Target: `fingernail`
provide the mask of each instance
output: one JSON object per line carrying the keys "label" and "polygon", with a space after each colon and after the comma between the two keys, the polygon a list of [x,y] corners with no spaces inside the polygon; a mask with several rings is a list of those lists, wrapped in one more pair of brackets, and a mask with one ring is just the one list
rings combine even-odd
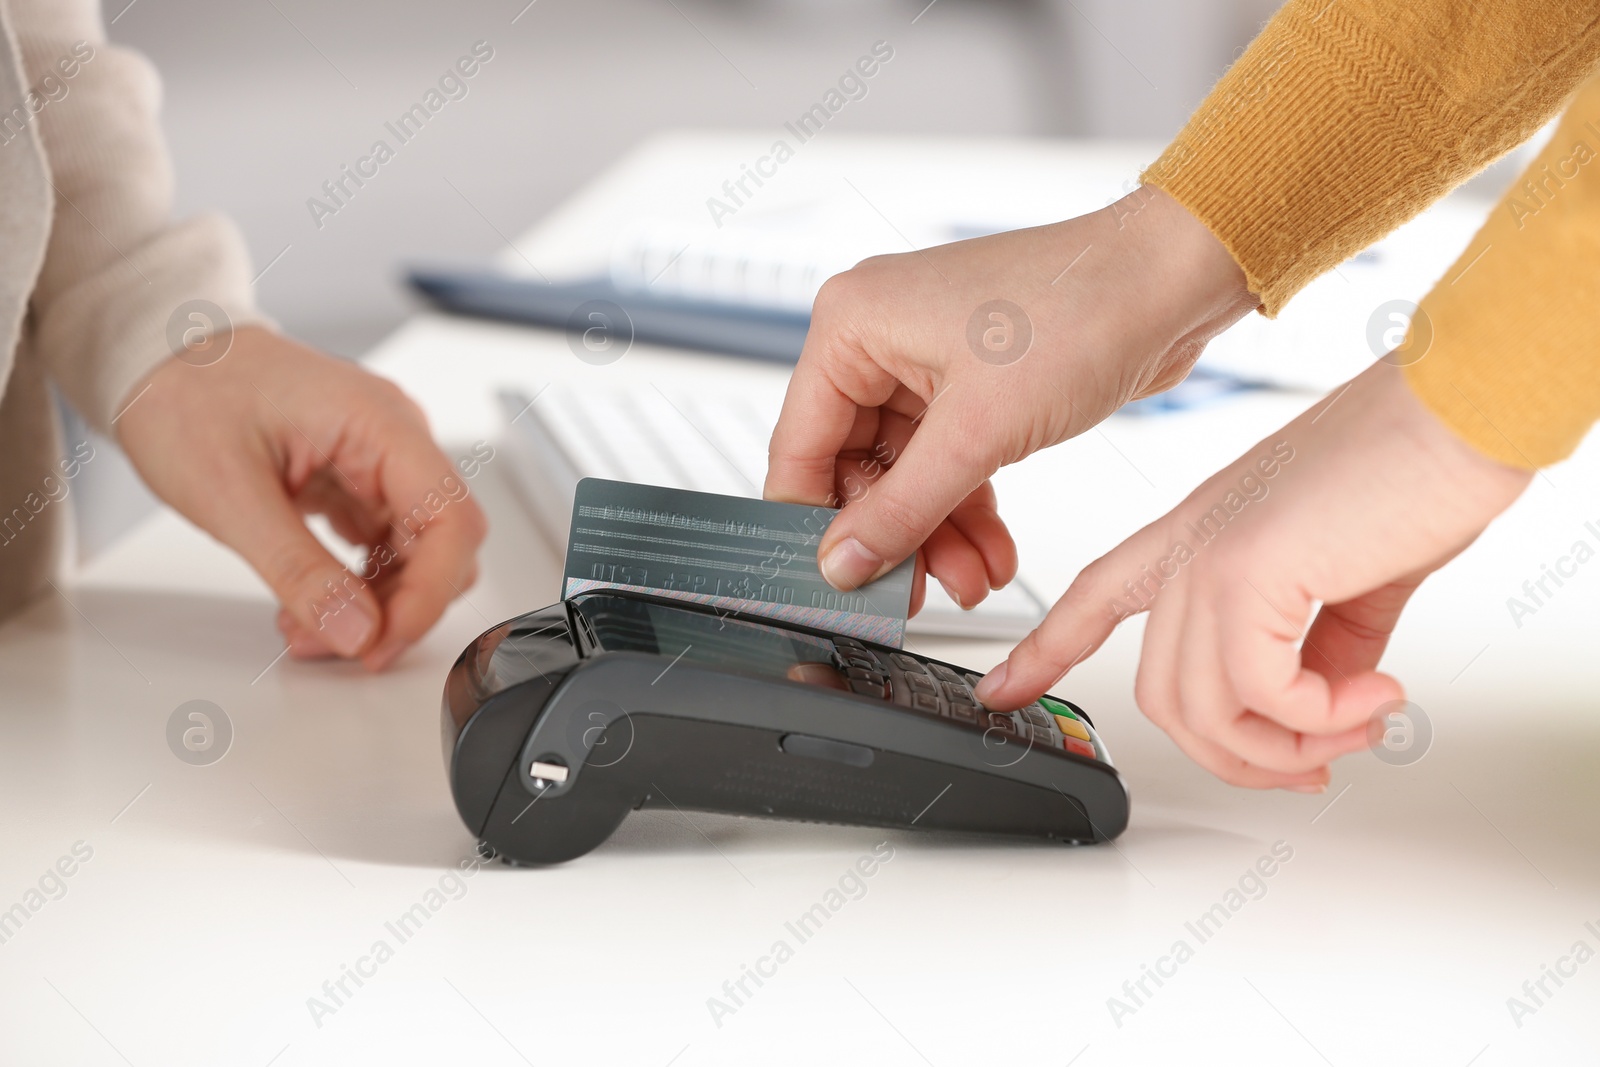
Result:
{"label": "fingernail", "polygon": [[337,609],[322,616],[320,630],[324,640],[335,652],[344,657],[353,657],[365,647],[375,632],[376,622],[358,603],[346,602]]}
{"label": "fingernail", "polygon": [[1286,790],[1306,794],[1322,794],[1327,792],[1328,786],[1324,783],[1303,783],[1305,784],[1289,785],[1282,787]]}
{"label": "fingernail", "polygon": [[1002,688],[1006,679],[1008,663],[1002,662],[982,678],[974,689],[974,695],[980,702],[984,702]]}
{"label": "fingernail", "polygon": [[872,579],[883,566],[883,559],[872,552],[852,536],[836,544],[817,562],[826,581],[837,589],[846,590],[855,588]]}
{"label": "fingernail", "polygon": [[963,600],[956,590],[949,584],[942,579],[939,579],[939,583],[951,600],[964,610],[968,609]]}

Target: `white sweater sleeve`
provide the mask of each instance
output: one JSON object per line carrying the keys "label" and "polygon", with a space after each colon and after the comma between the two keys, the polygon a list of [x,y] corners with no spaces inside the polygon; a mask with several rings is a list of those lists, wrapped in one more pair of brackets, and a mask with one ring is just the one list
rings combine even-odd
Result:
{"label": "white sweater sleeve", "polygon": [[30,306],[32,344],[51,376],[90,423],[104,432],[132,395],[132,388],[174,351],[168,322],[181,307],[182,329],[200,322],[187,317],[187,302],[204,299],[219,308],[234,327],[262,321],[252,297],[248,255],[237,229],[225,218],[207,213],[178,223],[170,219],[173,179],[158,121],[160,83],[152,66],[139,55],[107,43],[96,0],[7,0],[37,112],[34,117],[50,169],[55,200],[50,241]]}

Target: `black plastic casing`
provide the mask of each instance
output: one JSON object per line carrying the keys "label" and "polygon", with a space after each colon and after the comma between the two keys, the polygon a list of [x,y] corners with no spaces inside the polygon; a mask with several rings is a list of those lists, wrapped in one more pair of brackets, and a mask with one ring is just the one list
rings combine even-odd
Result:
{"label": "black plastic casing", "polygon": [[[457,810],[481,843],[514,863],[549,864],[577,857],[600,845],[632,809],[660,807],[881,827],[956,830],[1087,843],[1112,839],[1125,829],[1129,810],[1127,789],[1111,764],[839,690],[681,663],[650,653],[601,651],[586,637],[581,616],[564,602],[520,617],[482,634],[462,653],[447,678],[442,718],[445,761]],[[533,777],[534,762],[567,768],[565,782]],[[695,611],[695,605],[668,600],[671,607]],[[831,637],[804,627],[787,626],[796,632]],[[872,645],[880,657],[901,651]],[[748,618],[770,628],[771,619]]]}

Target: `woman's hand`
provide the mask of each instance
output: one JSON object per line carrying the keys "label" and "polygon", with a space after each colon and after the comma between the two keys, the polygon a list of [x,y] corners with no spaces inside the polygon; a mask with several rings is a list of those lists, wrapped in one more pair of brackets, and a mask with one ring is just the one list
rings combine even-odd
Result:
{"label": "woman's hand", "polygon": [[[380,670],[433,626],[449,602],[476,580],[476,551],[486,534],[485,518],[453,465],[432,441],[422,411],[397,388],[352,364],[334,360],[258,327],[237,330],[224,358],[202,367],[173,357],[156,370],[117,424],[121,443],[144,479],[164,501],[244,557],[283,604],[277,621],[293,655],[358,657],[368,669]],[[346,569],[310,534],[303,516],[323,513],[341,537],[370,551],[361,566]]]}
{"label": "woman's hand", "polygon": [[1370,745],[1369,725],[1379,707],[1404,695],[1398,681],[1375,670],[1404,605],[1424,578],[1456,555],[1521,494],[1533,474],[1488,460],[1459,439],[1414,397],[1399,370],[1381,361],[1200,486],[1183,503],[1083,570],[1040,627],[983,680],[976,693],[989,707],[1012,708],[1031,701],[1102,643],[1122,617],[1149,610],[1135,692],[1139,707],[1197,762],[1234,785],[1322,791],[1335,757]]}
{"label": "woman's hand", "polygon": [[1257,305],[1227,249],[1175,201],[1157,190],[1143,189],[1105,209],[1062,223],[971,240],[906,254],[872,258],[827,282],[816,300],[812,324],[771,443],[766,497],[815,505],[844,504],[820,545],[824,576],[842,590],[870,581],[921,547],[927,568],[963,606],[973,606],[1016,574],[1015,544],[997,514],[988,478],[1001,466],[1082,432],[1132,399],[1167,389],[1182,379],[1210,338]]}

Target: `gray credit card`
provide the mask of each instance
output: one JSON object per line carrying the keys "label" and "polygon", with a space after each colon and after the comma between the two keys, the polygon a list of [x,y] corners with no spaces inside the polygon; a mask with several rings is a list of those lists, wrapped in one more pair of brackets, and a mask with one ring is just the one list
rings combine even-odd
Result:
{"label": "gray credit card", "polygon": [[850,592],[837,591],[820,576],[816,548],[837,510],[592,478],[578,482],[566,556],[563,598],[598,589],[617,589],[658,595],[771,618],[901,648],[910,602],[914,563],[910,558],[876,581]]}

